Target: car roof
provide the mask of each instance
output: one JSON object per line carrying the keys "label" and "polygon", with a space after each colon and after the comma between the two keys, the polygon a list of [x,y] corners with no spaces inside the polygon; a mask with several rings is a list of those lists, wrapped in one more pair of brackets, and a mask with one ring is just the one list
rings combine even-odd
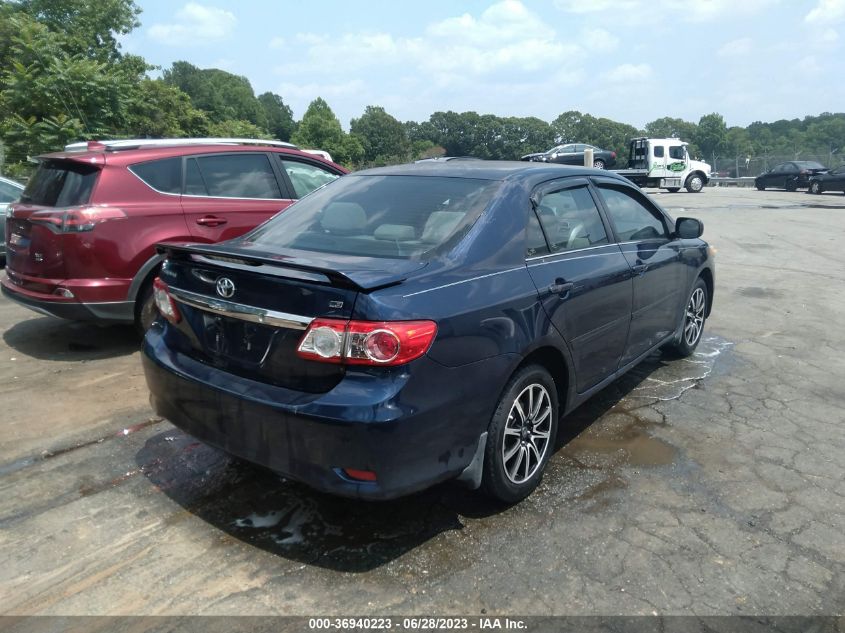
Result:
{"label": "car roof", "polygon": [[104,161],[107,165],[125,166],[147,161],[190,155],[245,152],[253,153],[258,152],[267,152],[278,153],[296,156],[335,167],[340,166],[317,155],[305,152],[295,148],[259,145],[240,145],[223,143],[219,144],[207,144],[199,145],[187,143],[183,145],[175,144],[132,148],[115,151],[100,149],[55,152],[39,155],[37,159],[58,160],[71,160],[84,163]]}
{"label": "car roof", "polygon": [[1,176],[0,177],[0,181],[13,186],[17,188],[24,189],[25,187],[26,186],[12,179]]}
{"label": "car roof", "polygon": [[458,161],[436,162],[436,161],[406,164],[369,169],[353,173],[349,176],[409,176],[446,177],[491,180],[529,180],[538,182],[564,177],[573,177],[604,176],[631,185],[630,181],[610,171],[585,167],[535,162],[511,161],[462,160]]}

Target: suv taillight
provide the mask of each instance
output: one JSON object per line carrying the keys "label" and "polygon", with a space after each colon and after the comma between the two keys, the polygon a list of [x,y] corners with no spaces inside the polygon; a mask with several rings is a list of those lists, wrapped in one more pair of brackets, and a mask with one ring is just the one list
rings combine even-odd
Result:
{"label": "suv taillight", "polygon": [[120,209],[112,207],[80,207],[53,211],[51,210],[36,211],[28,217],[30,223],[45,226],[55,233],[68,233],[85,232],[93,230],[96,225],[106,221],[124,219],[128,216]]}
{"label": "suv taillight", "polygon": [[160,278],[156,277],[153,283],[153,294],[155,303],[160,313],[171,323],[176,324],[181,321],[181,314],[174,300],[171,295],[167,286]]}
{"label": "suv taillight", "polygon": [[334,363],[394,366],[404,364],[422,356],[429,348],[437,332],[437,325],[431,321],[406,321],[378,322],[317,318],[310,324],[297,349],[298,356],[311,360]]}

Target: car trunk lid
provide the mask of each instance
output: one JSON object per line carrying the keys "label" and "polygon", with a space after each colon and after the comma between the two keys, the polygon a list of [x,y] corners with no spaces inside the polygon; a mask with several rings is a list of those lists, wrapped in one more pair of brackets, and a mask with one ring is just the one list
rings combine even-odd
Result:
{"label": "car trunk lid", "polygon": [[182,336],[174,336],[170,344],[197,360],[250,379],[307,393],[323,393],[334,387],[344,375],[345,368],[339,364],[310,361],[297,356],[297,348],[310,322],[316,318],[351,319],[358,294],[398,283],[424,263],[393,260],[377,266],[370,259],[331,254],[316,260],[313,253],[268,251],[242,241],[221,245],[162,244],[158,251],[168,258],[160,275],[177,304],[183,320],[175,326]]}

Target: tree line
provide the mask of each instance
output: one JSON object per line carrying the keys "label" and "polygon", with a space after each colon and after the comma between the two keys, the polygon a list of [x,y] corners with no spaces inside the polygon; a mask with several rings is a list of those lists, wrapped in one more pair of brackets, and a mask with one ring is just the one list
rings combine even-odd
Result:
{"label": "tree line", "polygon": [[277,139],[330,152],[336,161],[353,168],[383,165],[439,155],[470,156],[486,159],[513,159],[566,142],[588,143],[617,152],[620,167],[626,165],[628,141],[635,136],[678,137],[690,143],[690,153],[712,163],[728,158],[737,160],[755,157],[820,158],[838,165],[845,150],[845,113],[829,113],[797,119],[728,127],[720,113],[705,114],[696,123],[669,116],[653,120],[642,128],[570,109],[549,122],[535,117],[504,117],[473,112],[435,112],[425,121],[400,121],[377,105],[368,106],[360,116],[351,120],[348,133],[324,99],[316,97],[298,122],[281,96],[269,91],[256,96],[248,79],[219,69],[201,69],[185,61],[176,61],[157,78],[148,76],[155,69],[140,56],[121,52],[117,38],[139,27],[140,8],[131,0],[0,0],[0,166],[4,173],[24,176],[33,168],[27,157],[59,149],[69,142],[99,138],[229,136]]}

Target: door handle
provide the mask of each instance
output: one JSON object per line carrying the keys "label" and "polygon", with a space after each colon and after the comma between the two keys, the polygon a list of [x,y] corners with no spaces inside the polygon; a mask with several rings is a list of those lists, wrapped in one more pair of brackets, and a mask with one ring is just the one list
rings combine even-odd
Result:
{"label": "door handle", "polygon": [[548,287],[548,291],[553,294],[565,295],[571,291],[575,284],[571,282],[565,282],[565,279],[558,278]]}
{"label": "door handle", "polygon": [[213,227],[214,227],[228,223],[226,219],[214,216],[205,216],[207,217],[198,218],[195,222],[199,225]]}
{"label": "door handle", "polygon": [[631,267],[636,275],[641,276],[648,270],[648,265],[646,264],[638,264]]}

